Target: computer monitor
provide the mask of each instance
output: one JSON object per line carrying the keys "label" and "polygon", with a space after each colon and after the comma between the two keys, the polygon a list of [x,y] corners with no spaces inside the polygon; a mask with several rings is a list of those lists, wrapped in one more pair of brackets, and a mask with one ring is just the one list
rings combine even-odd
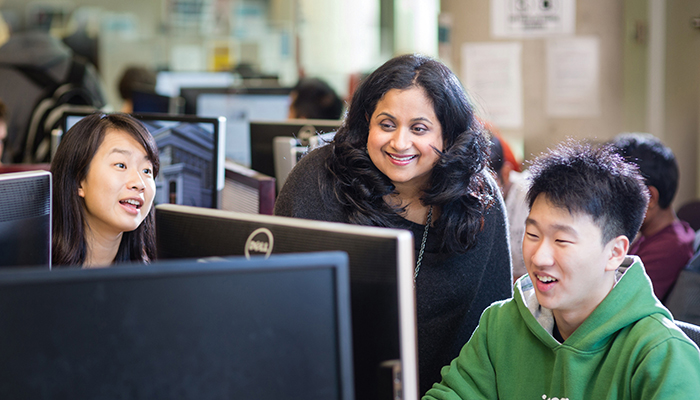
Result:
{"label": "computer monitor", "polygon": [[134,113],[150,113],[173,114],[182,114],[184,109],[184,99],[178,96],[174,97],[166,96],[155,93],[133,90],[132,93],[132,108]]}
{"label": "computer monitor", "polygon": [[228,160],[225,165],[225,181],[221,205],[222,210],[260,214],[272,215],[274,210],[274,206],[276,194],[275,183],[275,178],[270,177],[248,168],[242,166]]}
{"label": "computer monitor", "polygon": [[46,269],[51,269],[52,194],[51,173],[43,170],[21,172],[0,174],[0,267],[27,266],[40,266]]}
{"label": "computer monitor", "polygon": [[216,261],[181,260],[143,265],[121,265],[105,269],[0,272],[0,356],[0,398],[133,399],[285,399],[353,400],[353,389],[347,255],[337,252],[261,257],[249,260],[239,257]]}
{"label": "computer monitor", "polygon": [[339,250],[349,254],[355,387],[356,398],[366,400],[397,398],[418,400],[416,318],[413,282],[414,258],[413,237],[410,231],[271,216],[246,214],[174,205],[158,205],[156,209],[156,236],[158,257],[162,259],[239,255],[250,256],[300,252]]}
{"label": "computer monitor", "polygon": [[[251,164],[252,169],[277,178],[279,188],[287,176],[280,176],[276,170],[274,143],[274,137],[285,137],[289,139],[290,146],[296,147],[306,147],[310,145],[310,140],[317,135],[321,135],[335,132],[342,125],[342,120],[313,120],[292,119],[283,121],[263,121],[259,120],[250,122]],[[289,165],[279,162],[280,171],[284,171],[288,173]],[[295,148],[292,167],[296,162],[299,149]],[[317,143],[322,145],[324,139]],[[326,140],[331,137],[325,136]]]}
{"label": "computer monitor", "polygon": [[155,89],[157,93],[165,96],[174,97],[179,95],[181,89],[185,87],[214,88],[223,88],[233,86],[236,82],[236,78],[234,74],[230,72],[187,71],[161,71],[157,73]]}
{"label": "computer monitor", "polygon": [[[225,116],[227,122],[226,146],[225,157],[246,167],[251,167],[251,146],[249,130],[249,120],[261,120],[284,121],[288,118],[290,100],[289,95],[291,88],[278,88],[236,88],[200,90],[196,95],[196,114],[205,117]],[[182,97],[186,99],[186,108],[189,101],[189,95],[185,89],[182,93]]]}
{"label": "computer monitor", "polygon": [[211,115],[202,114],[198,108],[198,96],[205,94],[227,94],[270,95],[289,95],[293,88],[276,86],[259,86],[247,87],[243,86],[233,87],[203,87],[191,86],[181,88],[179,94],[185,101],[184,114],[211,116]]}
{"label": "computer monitor", "polygon": [[[171,203],[213,208],[220,208],[221,196],[224,186],[224,168],[225,158],[223,154],[226,124],[224,118],[207,118],[185,115],[147,114],[132,114],[142,122],[154,137],[159,151],[160,171],[156,181],[156,191],[155,204]],[[63,117],[65,132],[87,114],[66,113]]]}
{"label": "computer monitor", "polygon": [[185,115],[171,116],[159,114],[133,114],[137,119],[141,120],[153,136],[159,149],[160,171],[156,181],[156,204],[169,203],[215,208],[220,207],[220,198],[224,185],[224,157],[223,152],[225,137],[225,118],[205,118]]}

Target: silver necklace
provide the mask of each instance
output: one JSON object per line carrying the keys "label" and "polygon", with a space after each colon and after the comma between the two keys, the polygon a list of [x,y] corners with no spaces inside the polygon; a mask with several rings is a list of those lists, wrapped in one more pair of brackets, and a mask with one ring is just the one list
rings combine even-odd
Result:
{"label": "silver necklace", "polygon": [[428,213],[427,220],[424,231],[418,258],[414,272],[414,283],[419,273],[426,244],[429,227],[431,223],[432,219],[433,206],[431,205]]}

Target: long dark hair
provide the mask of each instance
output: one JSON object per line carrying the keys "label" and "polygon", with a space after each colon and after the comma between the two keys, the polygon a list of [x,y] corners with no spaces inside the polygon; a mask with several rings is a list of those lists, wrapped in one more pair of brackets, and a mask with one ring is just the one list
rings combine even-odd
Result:
{"label": "long dark hair", "polygon": [[[126,114],[119,113],[109,114],[96,113],[83,118],[64,134],[51,164],[53,183],[53,232],[52,239],[53,265],[83,265],[87,255],[87,246],[85,238],[85,208],[84,199],[78,195],[78,189],[81,181],[85,180],[91,162],[108,131],[115,130],[126,132],[136,139],[145,149],[148,159],[152,163],[154,178],[158,175],[159,167],[158,151],[154,139],[141,122]],[[119,262],[135,261],[140,262],[148,262],[155,259],[155,225],[154,206],[136,230],[123,233],[120,245],[114,261]]]}
{"label": "long dark hair", "polygon": [[476,235],[482,227],[486,210],[494,201],[494,188],[488,182],[488,140],[463,87],[456,76],[443,64],[428,57],[417,55],[405,55],[391,59],[366,78],[353,95],[345,120],[335,136],[332,156],[327,160],[326,167],[335,178],[334,191],[337,198],[346,209],[350,222],[364,225],[393,226],[404,209],[391,207],[383,200],[384,196],[394,192],[395,188],[389,179],[375,167],[366,151],[369,129],[369,119],[375,110],[378,102],[390,89],[404,90],[414,87],[422,88],[430,99],[442,128],[444,151],[438,153],[439,159],[431,173],[431,185],[423,194],[421,200],[424,204],[438,206],[441,210],[440,221],[435,228],[443,231],[444,247],[447,251],[463,252],[474,246]]}

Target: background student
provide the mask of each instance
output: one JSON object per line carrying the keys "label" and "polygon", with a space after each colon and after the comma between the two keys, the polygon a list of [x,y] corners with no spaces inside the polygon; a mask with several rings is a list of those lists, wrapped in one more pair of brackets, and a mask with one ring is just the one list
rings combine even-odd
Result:
{"label": "background student", "polygon": [[343,101],[329,85],[324,80],[317,78],[301,78],[292,90],[290,94],[291,102],[289,108],[288,118],[293,119],[318,119],[337,120],[341,118],[343,107]]}
{"label": "background student", "polygon": [[454,358],[475,329],[480,314],[491,302],[511,297],[511,264],[503,202],[499,189],[488,168],[488,140],[458,79],[446,66],[430,58],[407,54],[390,60],[367,77],[355,92],[344,121],[332,143],[309,153],[293,169],[280,193],[275,208],[276,215],[367,225],[407,229],[414,233],[416,259],[415,276],[417,311],[420,388],[422,394],[438,378],[440,367]]}
{"label": "background student", "polygon": [[650,282],[638,257],[626,256],[630,240],[635,236],[642,222],[649,196],[641,175],[610,148],[599,148],[571,142],[560,146],[536,160],[531,167],[532,185],[528,192],[529,213],[523,245],[523,252],[528,274],[517,280],[513,299],[495,303],[483,313],[479,326],[458,357],[442,371],[442,381],[426,393],[425,399],[680,399],[695,398],[700,391],[700,350],[674,323],[671,315],[653,294]]}
{"label": "background student", "polygon": [[138,91],[148,93],[156,93],[157,73],[147,67],[133,65],[126,68],[123,72],[118,83],[118,91],[122,101],[121,111],[125,113],[133,113],[133,92]]}
{"label": "background student", "polygon": [[98,267],[107,266],[115,262],[149,262],[155,258],[155,219],[152,207],[155,194],[155,181],[159,168],[158,151],[153,137],[139,121],[126,114],[93,114],[82,119],[64,134],[51,165],[53,180],[53,266],[78,265],[84,267]]}
{"label": "background student", "polygon": [[695,233],[688,223],[678,219],[672,207],[672,202],[678,189],[679,175],[679,168],[672,150],[664,145],[659,139],[650,134],[634,133],[625,133],[615,137],[612,142],[618,152],[628,161],[637,165],[650,192],[650,201],[640,231],[640,235],[630,246],[629,254],[638,255],[644,263],[647,272],[652,282],[656,296],[663,301],[676,281],[680,273],[694,254]]}

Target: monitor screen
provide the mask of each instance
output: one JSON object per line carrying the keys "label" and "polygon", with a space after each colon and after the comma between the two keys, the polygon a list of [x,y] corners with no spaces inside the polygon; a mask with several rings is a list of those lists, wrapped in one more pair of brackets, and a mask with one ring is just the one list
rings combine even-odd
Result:
{"label": "monitor screen", "polygon": [[70,269],[51,271],[16,271],[0,273],[0,327],[0,359],[0,398],[135,399],[281,399],[353,400],[347,254],[326,252],[247,259],[239,257],[213,261],[182,260],[142,265],[124,265],[92,270]]}
{"label": "monitor screen", "polygon": [[[305,120],[293,119],[284,121],[250,121],[251,168],[262,173],[275,177],[280,188],[286,176],[280,176],[279,171],[284,170],[287,174],[289,168],[277,168],[283,166],[275,160],[274,137],[287,137],[298,146],[309,146],[309,139],[315,135],[328,134],[337,131],[341,124],[342,120]],[[296,162],[296,153],[293,160],[292,167]]]}
{"label": "monitor screen", "polygon": [[[290,100],[289,95],[291,88],[266,88],[246,89],[241,88],[237,89],[199,91],[196,95],[196,114],[205,117],[214,117],[223,116],[227,120],[225,157],[246,167],[251,167],[251,147],[249,125],[249,120],[261,120],[284,121],[288,118]],[[189,95],[185,91],[182,95],[187,105]]]}
{"label": "monitor screen", "polygon": [[[160,171],[156,181],[156,191],[155,204],[170,203],[212,208],[219,208],[221,203],[221,193],[224,187],[224,167],[225,159],[223,153],[226,127],[224,118],[205,118],[187,115],[144,114],[132,115],[142,122],[154,137],[159,151]],[[66,113],[63,117],[65,132],[87,114]]]}
{"label": "monitor screen", "polygon": [[183,110],[184,100],[178,96],[176,97],[165,96],[155,93],[133,90],[132,93],[132,104],[134,113],[151,113],[174,114],[181,114]]}
{"label": "monitor screen", "polygon": [[181,89],[185,87],[216,88],[224,88],[234,85],[236,81],[235,74],[228,72],[187,71],[160,71],[157,74],[155,91],[159,94],[170,97],[175,97],[179,95]]}
{"label": "monitor screen", "polygon": [[357,399],[377,399],[398,398],[418,400],[415,300],[413,283],[414,256],[412,235],[409,231],[270,216],[248,214],[173,205],[161,205],[156,208],[156,234],[158,257],[162,259],[239,255],[251,256],[312,251],[345,251],[349,254],[355,393]]}
{"label": "monitor screen", "polygon": [[51,173],[43,170],[32,171],[0,174],[0,230],[0,267],[27,266],[39,266],[51,269],[52,189]]}

